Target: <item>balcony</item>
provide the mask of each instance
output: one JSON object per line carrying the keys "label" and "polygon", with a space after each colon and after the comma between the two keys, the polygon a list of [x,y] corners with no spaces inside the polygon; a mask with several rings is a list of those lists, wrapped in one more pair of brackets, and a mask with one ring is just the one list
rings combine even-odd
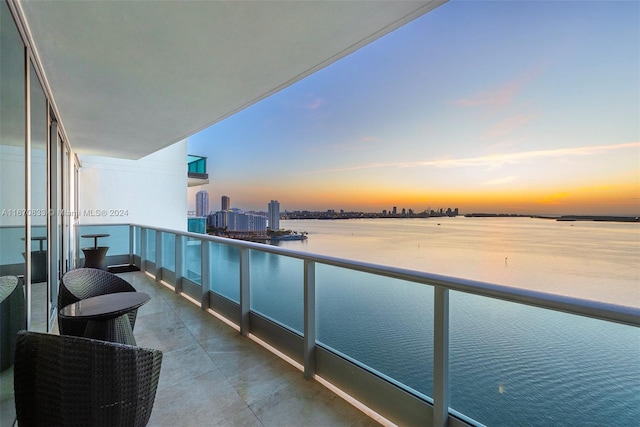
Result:
{"label": "balcony", "polygon": [[[615,424],[638,415],[638,366],[640,354],[634,346],[639,337],[640,310],[363,263],[301,253],[277,247],[151,227],[123,224],[115,226],[91,226],[91,231],[111,232],[111,264],[126,259],[144,272],[124,274],[137,286],[160,296],[157,303],[168,308],[160,310],[156,303],[147,307],[150,323],[137,331],[140,345],[160,348],[169,354],[165,372],[171,385],[186,377],[183,386],[208,390],[192,394],[199,399],[208,399],[207,393],[233,399],[238,394],[262,424],[286,425],[309,413],[309,425],[338,425],[356,420],[361,414],[319,384],[326,385],[374,417],[357,422],[408,425],[448,425],[452,426],[496,424],[475,412],[478,406],[493,407],[494,416],[510,425],[524,425],[535,419],[549,419],[551,423],[573,425],[601,410]],[[497,364],[506,385],[496,379],[496,390],[484,395],[473,390],[478,378],[491,374]],[[222,371],[228,363],[240,370],[224,374],[230,384],[197,373],[213,363]],[[171,390],[163,388],[156,407],[181,406]],[[159,424],[175,422],[170,412],[159,408],[153,419]],[[207,416],[210,406],[201,402],[199,410],[185,411],[185,418]],[[527,412],[513,411],[512,400],[525,393]],[[178,343],[198,341],[193,350],[176,351]],[[542,348],[539,344],[541,336],[552,337],[555,346]],[[577,396],[578,407],[571,407],[566,396]],[[588,391],[583,397],[572,388],[576,385]],[[579,354],[587,361],[576,364],[574,355]],[[160,327],[159,313],[170,322]],[[409,367],[410,375],[397,367]],[[521,319],[536,319],[531,325]],[[224,419],[232,424],[245,421]],[[251,341],[263,344],[271,353]],[[410,342],[401,337],[400,328]],[[258,364],[261,368],[244,370]],[[84,234],[85,225],[76,234]]]}
{"label": "balcony", "polygon": [[200,156],[188,155],[188,186],[190,187],[208,184],[209,182],[206,162],[207,158]]}
{"label": "balcony", "polygon": [[[508,425],[530,424],[532,420],[551,420],[547,424],[593,424],[591,414],[604,415],[607,425],[630,425],[640,418],[639,310],[510,289],[494,285],[289,251],[268,246],[127,223],[142,223],[171,228],[183,227],[187,188],[184,172],[185,138],[308,76],[444,3],[439,0],[411,2],[297,2],[230,2],[151,3],[80,2],[68,3],[1,0],[2,78],[3,131],[1,141],[3,216],[0,231],[2,274],[24,275],[29,329],[52,331],[59,274],[82,264],[79,235],[108,232],[109,265],[137,265],[143,273],[123,273],[137,288],[153,294],[153,301],[142,309],[136,333],[140,344],[165,351],[163,374],[151,425],[217,424],[308,425],[370,424],[388,421],[402,425],[463,425],[494,424],[476,409],[489,408],[493,415]],[[511,383],[497,382],[489,394],[473,388],[494,359]],[[188,186],[208,183],[205,158],[191,156]],[[41,256],[23,256],[35,251],[33,238],[46,236],[46,279],[39,273]],[[574,393],[574,381],[589,391],[571,407],[564,398]],[[2,378],[2,404],[9,403],[12,381]],[[555,348],[542,348],[536,339],[542,335],[554,337]],[[587,355],[589,372],[566,356]],[[369,419],[337,397],[337,393],[367,411]],[[11,414],[3,410],[0,424],[12,425]],[[251,41],[229,35],[254,33],[262,29]],[[91,221],[127,222],[98,226]],[[526,399],[524,411],[512,403]],[[281,31],[295,24],[296,32]]]}

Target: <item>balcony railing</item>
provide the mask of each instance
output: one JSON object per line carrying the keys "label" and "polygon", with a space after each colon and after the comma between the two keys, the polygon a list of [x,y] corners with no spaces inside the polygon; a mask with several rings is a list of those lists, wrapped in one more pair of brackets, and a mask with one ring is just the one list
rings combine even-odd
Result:
{"label": "balcony railing", "polygon": [[188,157],[188,172],[195,174],[202,174],[206,175],[207,173],[206,161],[206,157],[190,155]]}
{"label": "balcony railing", "polygon": [[188,155],[188,185],[193,186],[202,185],[208,183],[207,162],[206,163],[207,158],[200,156]]}
{"label": "balcony railing", "polygon": [[[84,226],[76,235],[91,231],[112,234],[102,244],[110,246],[108,264],[131,263],[195,302],[204,310],[220,314],[237,325],[242,335],[256,336],[302,368],[305,377],[325,380],[396,424],[445,426],[494,424],[476,408],[490,405],[492,414],[510,425],[525,424],[534,414],[555,423],[580,424],[580,419],[564,418],[602,410],[614,425],[620,414],[633,420],[640,416],[640,348],[640,309],[579,299],[300,252],[273,246],[179,231],[129,224]],[[488,373],[500,371],[491,394],[474,388]],[[576,382],[591,393],[568,404],[566,397],[580,393],[572,386]],[[515,410],[512,399],[527,400],[525,410]],[[605,402],[597,393],[606,393]]]}

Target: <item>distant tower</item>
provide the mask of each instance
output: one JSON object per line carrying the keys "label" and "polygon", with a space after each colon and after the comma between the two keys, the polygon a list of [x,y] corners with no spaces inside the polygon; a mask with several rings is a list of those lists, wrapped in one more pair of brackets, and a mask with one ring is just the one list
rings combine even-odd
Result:
{"label": "distant tower", "polygon": [[275,200],[271,200],[268,206],[268,228],[275,231],[280,229],[279,223],[280,217],[280,211],[279,202]]}
{"label": "distant tower", "polygon": [[209,196],[207,190],[201,190],[196,193],[196,216],[200,217],[204,217],[208,215],[209,211]]}
{"label": "distant tower", "polygon": [[222,211],[226,211],[229,210],[230,206],[230,198],[227,196],[222,196],[221,201],[221,209]]}

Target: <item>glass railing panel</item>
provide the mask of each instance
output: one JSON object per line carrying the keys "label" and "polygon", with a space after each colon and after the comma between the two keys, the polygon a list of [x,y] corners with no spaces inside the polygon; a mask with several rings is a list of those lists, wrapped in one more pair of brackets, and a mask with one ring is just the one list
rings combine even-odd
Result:
{"label": "glass railing panel", "polygon": [[206,173],[206,158],[193,156],[191,156],[187,159],[189,160],[188,167],[188,172],[193,173]]}
{"label": "glass railing panel", "polygon": [[240,301],[239,293],[240,273],[240,250],[238,247],[212,242],[210,245],[210,263],[211,267],[210,272],[211,281],[209,289],[237,303]]}
{"label": "glass railing panel", "polygon": [[304,326],[304,264],[302,260],[266,252],[250,250],[251,286],[251,310],[256,312],[279,323],[292,330],[302,333]]}
{"label": "glass railing panel", "polygon": [[486,425],[494,426],[605,425],[634,425],[640,417],[640,328],[628,326],[451,291],[450,300],[450,404],[452,408]]}
{"label": "glass railing panel", "polygon": [[155,263],[156,259],[156,231],[152,229],[146,229],[146,250],[147,248],[146,256],[147,260],[151,262]]}
{"label": "glass railing panel", "polygon": [[[0,226],[0,275],[23,275],[25,263],[24,253],[25,249],[25,226]],[[36,248],[36,243],[32,243],[32,248]]]}
{"label": "glass railing panel", "polygon": [[200,239],[188,237],[186,243],[185,259],[184,262],[185,268],[184,277],[201,286],[201,246],[202,242]]}
{"label": "glass railing panel", "polygon": [[162,252],[162,267],[170,271],[175,272],[175,235],[171,233],[161,232]]}
{"label": "glass railing panel", "polygon": [[[85,235],[100,234],[109,234],[105,237],[99,237],[96,244],[101,247],[108,247],[107,256],[120,255],[129,255],[129,225],[77,225],[77,234],[79,238],[79,245],[80,249],[88,247],[93,247],[96,240],[92,237],[81,237]],[[81,258],[85,258],[81,250],[77,255]]]}
{"label": "glass railing panel", "polygon": [[316,265],[317,331],[318,342],[356,361],[365,367],[406,389],[410,389],[426,396],[432,396],[433,386],[433,287],[327,265]]}

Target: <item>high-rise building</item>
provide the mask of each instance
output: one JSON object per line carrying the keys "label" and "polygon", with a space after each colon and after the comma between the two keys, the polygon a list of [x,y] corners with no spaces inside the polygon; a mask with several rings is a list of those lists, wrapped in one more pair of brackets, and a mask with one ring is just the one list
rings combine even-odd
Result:
{"label": "high-rise building", "polygon": [[229,217],[228,212],[230,209],[230,197],[222,195],[221,200],[221,217],[220,215],[221,220],[218,226],[222,228],[228,227],[229,223],[228,221]]}
{"label": "high-rise building", "polygon": [[201,217],[207,216],[209,212],[209,196],[207,190],[201,190],[196,193],[196,216]]}
{"label": "high-rise building", "polygon": [[266,230],[267,217],[259,213],[247,212],[235,208],[224,211],[219,211],[216,213],[209,216],[210,220],[210,225],[217,228],[222,228],[226,227],[230,232],[251,232],[264,233]]}
{"label": "high-rise building", "polygon": [[276,200],[271,200],[268,206],[268,228],[273,231],[280,230],[279,222],[280,216],[280,211],[279,202]]}

